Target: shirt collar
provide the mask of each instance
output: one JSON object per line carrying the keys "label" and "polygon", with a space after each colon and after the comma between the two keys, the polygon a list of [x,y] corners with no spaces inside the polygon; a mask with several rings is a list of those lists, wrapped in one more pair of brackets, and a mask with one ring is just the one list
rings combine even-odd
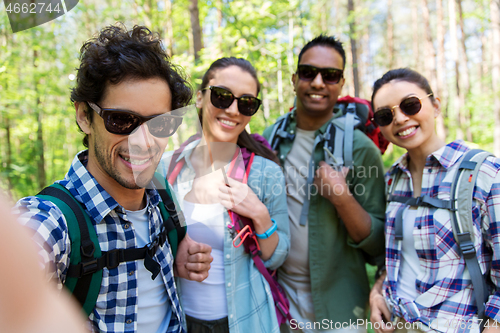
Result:
{"label": "shirt collar", "polygon": [[[431,166],[437,163],[441,165],[445,169],[447,169],[455,164],[462,156],[468,149],[462,140],[456,140],[444,146],[432,153],[428,156],[426,162],[426,166]],[[405,153],[390,167],[388,173],[392,175],[399,169],[403,171],[408,171],[408,153]]]}
{"label": "shirt collar", "polygon": [[[77,200],[84,204],[91,217],[96,223],[100,223],[112,210],[116,209],[121,213],[125,212],[124,208],[116,202],[116,200],[108,193],[104,189],[88,171],[86,167],[88,159],[88,149],[77,153],[65,178],[68,183],[67,187]],[[156,206],[160,200],[158,193],[152,182],[146,191],[148,206]]]}

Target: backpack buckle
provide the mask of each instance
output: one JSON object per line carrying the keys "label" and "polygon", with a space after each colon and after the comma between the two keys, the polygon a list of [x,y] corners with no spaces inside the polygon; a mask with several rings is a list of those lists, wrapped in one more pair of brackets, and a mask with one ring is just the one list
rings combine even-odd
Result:
{"label": "backpack buckle", "polygon": [[150,257],[153,258],[153,257],[157,251],[159,247],[157,240],[155,240],[147,246],[147,252]]}
{"label": "backpack buckle", "polygon": [[109,251],[106,254],[106,267],[109,269],[113,269],[119,266],[120,262],[124,261],[123,258],[123,250],[121,249],[117,249]]}
{"label": "backpack buckle", "polygon": [[94,259],[88,262],[82,262],[81,265],[81,276],[94,273],[98,270],[98,266],[97,259]]}

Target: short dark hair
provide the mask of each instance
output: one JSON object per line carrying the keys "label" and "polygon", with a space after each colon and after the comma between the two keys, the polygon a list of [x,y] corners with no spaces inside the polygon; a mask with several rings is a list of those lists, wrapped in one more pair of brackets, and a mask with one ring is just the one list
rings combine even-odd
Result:
{"label": "short dark hair", "polygon": [[[135,26],[129,31],[121,24],[106,27],[101,30],[98,36],[89,40],[82,46],[80,58],[81,63],[77,71],[76,87],[71,90],[71,102],[90,102],[98,103],[102,100],[107,84],[118,84],[128,80],[158,78],[164,80],[169,86],[172,97],[172,110],[186,106],[192,98],[192,90],[181,69],[172,64],[162,45],[159,35],[142,26]],[[85,111],[88,119],[92,122],[94,112],[88,106]],[[88,148],[88,135],[84,135],[83,145]]]}
{"label": "short dark hair", "polygon": [[392,69],[385,73],[382,77],[375,81],[372,94],[371,101],[372,109],[375,110],[373,105],[373,101],[376,94],[381,87],[386,84],[392,81],[403,81],[407,82],[414,83],[428,94],[432,94],[429,99],[434,102],[435,98],[432,90],[428,81],[424,76],[417,72],[409,68],[401,68],[397,69]]}
{"label": "short dark hair", "polygon": [[[217,60],[212,63],[206,73],[204,74],[200,88],[203,94],[207,92],[202,90],[207,87],[210,80],[215,77],[217,71],[233,66],[237,66],[243,71],[249,73],[255,80],[257,87],[257,96],[260,91],[260,84],[258,79],[256,70],[248,60],[234,57],[225,57]],[[273,152],[261,143],[256,140],[244,129],[239,135],[237,142],[238,146],[245,148],[259,156],[269,159],[279,164],[279,160]],[[202,111],[200,108],[199,113],[200,123],[203,124],[202,117]]]}
{"label": "short dark hair", "polygon": [[345,51],[343,47],[341,42],[333,36],[329,36],[321,34],[310,41],[302,48],[299,54],[298,59],[299,65],[303,55],[307,50],[308,50],[316,46],[320,46],[329,47],[334,49],[341,55],[343,62],[343,69],[345,69],[346,61]]}

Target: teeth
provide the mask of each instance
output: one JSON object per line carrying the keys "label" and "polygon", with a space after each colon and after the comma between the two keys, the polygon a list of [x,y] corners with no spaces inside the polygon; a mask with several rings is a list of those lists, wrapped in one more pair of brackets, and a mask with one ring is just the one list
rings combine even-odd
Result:
{"label": "teeth", "polygon": [[229,121],[227,120],[219,119],[220,122],[226,125],[231,126],[235,126],[236,124],[236,122]]}
{"label": "teeth", "polygon": [[127,157],[123,157],[122,155],[122,157],[125,161],[129,162],[133,165],[141,165],[149,161],[149,158],[140,160],[136,159],[131,159]]}
{"label": "teeth", "polygon": [[312,94],[308,96],[312,97],[310,98],[316,99],[320,99],[324,96],[313,94]]}
{"label": "teeth", "polygon": [[400,136],[406,136],[412,133],[416,128],[417,127],[413,127],[409,128],[401,132],[398,132],[397,135]]}

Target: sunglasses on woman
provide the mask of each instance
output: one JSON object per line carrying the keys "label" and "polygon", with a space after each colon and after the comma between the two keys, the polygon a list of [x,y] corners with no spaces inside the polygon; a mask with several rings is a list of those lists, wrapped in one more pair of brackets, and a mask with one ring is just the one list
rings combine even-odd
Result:
{"label": "sunglasses on woman", "polygon": [[[182,122],[182,116],[172,115],[168,113],[146,117],[139,115],[131,111],[124,110],[103,108],[92,102],[87,102],[88,105],[103,119],[106,130],[113,134],[124,135],[128,135],[134,132],[138,127],[144,123],[146,123],[151,134],[156,137],[163,138],[169,137],[174,134]],[[155,121],[149,121],[153,119]]]}
{"label": "sunglasses on woman", "polygon": [[240,97],[235,97],[233,93],[230,91],[228,89],[216,86],[210,86],[201,90],[204,91],[210,88],[211,92],[210,99],[213,106],[220,109],[226,109],[230,107],[235,99],[237,100],[238,112],[245,116],[251,116],[255,114],[261,104],[261,100],[257,98],[252,96],[244,95]]}
{"label": "sunglasses on woman", "polygon": [[300,64],[302,65],[298,65],[297,73],[300,79],[306,81],[311,81],[315,79],[318,73],[321,73],[321,76],[324,83],[331,84],[337,84],[343,77],[343,70],[334,68],[320,68],[310,65]]}
{"label": "sunglasses on woman", "polygon": [[[421,110],[422,106],[422,100],[417,96],[408,96],[402,100],[400,104],[392,107],[391,108],[387,107],[382,108],[376,111],[372,119],[377,125],[382,126],[387,126],[393,122],[394,114],[394,109],[399,107],[402,112],[408,116],[412,116],[416,114]],[[433,92],[423,97],[425,98],[433,95]]]}

